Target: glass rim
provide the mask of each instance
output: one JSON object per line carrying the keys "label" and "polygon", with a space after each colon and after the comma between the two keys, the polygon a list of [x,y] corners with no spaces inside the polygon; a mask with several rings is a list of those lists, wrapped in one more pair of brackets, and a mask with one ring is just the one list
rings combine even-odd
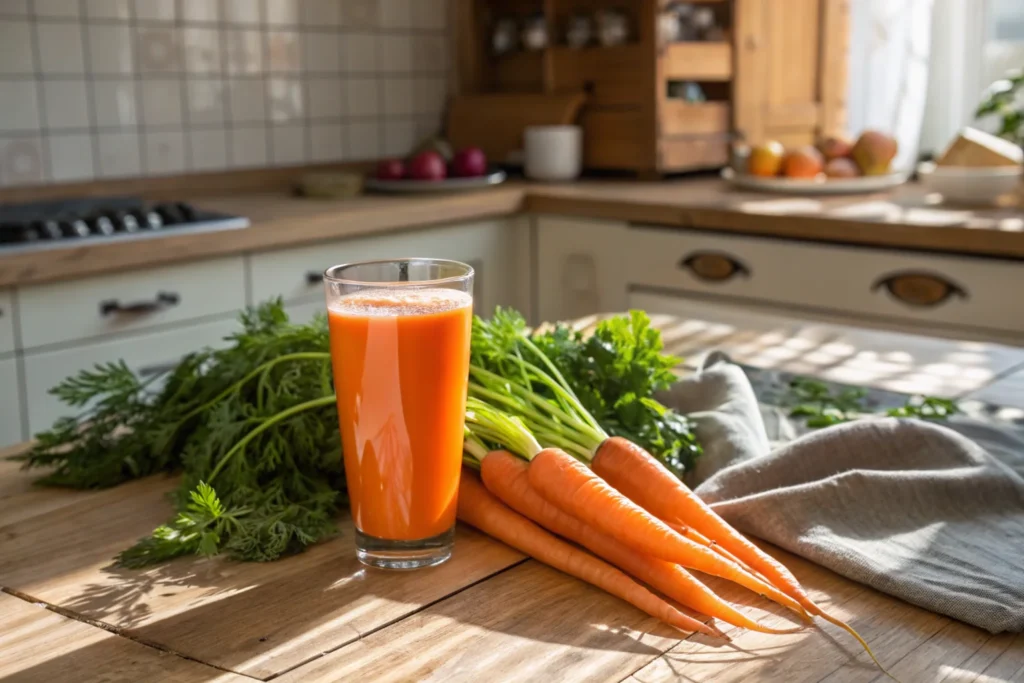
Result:
{"label": "glass rim", "polygon": [[[426,286],[459,282],[464,281],[474,276],[475,272],[472,266],[466,263],[451,259],[443,259],[424,257],[404,257],[400,258],[376,259],[349,262],[331,266],[324,271],[323,278],[325,283],[359,286],[373,285],[391,287]],[[442,278],[407,280],[381,280],[377,281],[353,279],[332,275],[332,272],[340,272],[347,268],[358,266],[368,266],[400,263],[436,265],[448,265],[463,269],[463,273]]]}

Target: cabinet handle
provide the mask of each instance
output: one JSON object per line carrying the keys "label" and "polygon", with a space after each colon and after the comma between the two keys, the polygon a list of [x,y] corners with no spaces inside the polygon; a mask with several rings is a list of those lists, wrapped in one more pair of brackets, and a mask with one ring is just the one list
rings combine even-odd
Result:
{"label": "cabinet handle", "polygon": [[749,278],[752,272],[743,262],[732,256],[723,252],[707,251],[695,251],[683,257],[679,262],[678,267],[691,271],[697,278],[705,281],[718,283],[727,281],[739,275]]}
{"label": "cabinet handle", "polygon": [[104,316],[123,313],[128,314],[141,314],[157,312],[180,304],[180,296],[173,292],[159,292],[153,300],[122,303],[118,300],[114,299],[102,301],[99,305],[100,314]]}
{"label": "cabinet handle", "polygon": [[311,286],[323,283],[323,273],[319,271],[308,271],[305,276],[306,278],[307,284]]}
{"label": "cabinet handle", "polygon": [[956,296],[967,300],[968,294],[964,288],[940,275],[923,271],[899,271],[883,275],[872,284],[871,291],[875,292],[884,287],[894,299],[909,306],[921,308],[935,307]]}

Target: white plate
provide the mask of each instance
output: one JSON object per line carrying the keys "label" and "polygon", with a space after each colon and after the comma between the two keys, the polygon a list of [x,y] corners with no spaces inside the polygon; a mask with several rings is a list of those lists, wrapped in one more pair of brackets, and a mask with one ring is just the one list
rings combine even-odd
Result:
{"label": "white plate", "polygon": [[895,172],[883,175],[835,179],[799,179],[778,177],[769,178],[737,173],[734,169],[726,168],[721,173],[722,177],[738,188],[768,192],[819,195],[830,194],[853,194],[877,192],[901,185],[909,179],[909,172]]}
{"label": "white plate", "polygon": [[413,180],[409,179],[395,180],[385,180],[369,177],[364,181],[366,189],[379,192],[396,193],[421,193],[463,191],[490,187],[504,182],[508,175],[502,170],[494,170],[483,176],[467,178],[449,178],[437,181]]}

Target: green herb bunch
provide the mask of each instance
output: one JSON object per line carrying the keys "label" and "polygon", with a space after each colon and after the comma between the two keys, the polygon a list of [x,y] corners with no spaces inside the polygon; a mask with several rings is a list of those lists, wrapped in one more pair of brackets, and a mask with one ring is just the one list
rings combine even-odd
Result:
{"label": "green herb bunch", "polygon": [[[866,401],[867,391],[859,388],[849,388],[833,390],[824,382],[806,378],[796,378],[790,383],[789,392],[783,403],[791,405],[789,416],[804,419],[807,427],[820,428],[851,421],[872,414]],[[960,411],[955,401],[934,397],[914,396],[907,399],[905,405],[883,411],[882,415],[901,418],[913,418],[929,420],[944,420]]]}

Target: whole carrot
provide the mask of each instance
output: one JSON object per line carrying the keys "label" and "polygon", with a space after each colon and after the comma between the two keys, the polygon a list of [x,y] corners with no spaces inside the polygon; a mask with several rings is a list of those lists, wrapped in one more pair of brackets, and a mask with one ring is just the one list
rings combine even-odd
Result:
{"label": "whole carrot", "polygon": [[529,483],[527,462],[506,451],[492,451],[486,455],[480,464],[481,477],[488,490],[516,511],[552,532],[580,544],[592,552],[685,606],[733,625],[756,631],[773,634],[791,633],[802,629],[775,629],[764,626],[742,614],[679,566],[634,551],[607,535],[565,513],[542,497]]}
{"label": "whole carrot", "polygon": [[537,560],[602,589],[628,602],[649,615],[685,631],[699,632],[716,637],[725,637],[720,631],[682,613],[641,586],[619,570],[554,536],[499,501],[489,493],[474,473],[464,470],[460,483],[458,499],[458,517],[463,521],[523,552]]}
{"label": "whole carrot", "polygon": [[672,563],[730,580],[803,615],[804,611],[794,599],[708,548],[679,535],[665,524],[613,488],[584,464],[557,448],[544,448],[531,459],[528,472],[531,485],[545,498],[567,513],[609,535],[635,550]]}
{"label": "whole carrot", "polygon": [[789,570],[730,526],[684,484],[644,449],[621,437],[610,437],[601,444],[591,462],[594,472],[625,496],[654,516],[671,525],[676,524],[695,530],[717,544],[764,577],[780,590],[794,599],[811,614],[818,616],[844,629],[857,640],[881,669],[885,671],[864,639],[848,624],[828,614],[813,602]]}

